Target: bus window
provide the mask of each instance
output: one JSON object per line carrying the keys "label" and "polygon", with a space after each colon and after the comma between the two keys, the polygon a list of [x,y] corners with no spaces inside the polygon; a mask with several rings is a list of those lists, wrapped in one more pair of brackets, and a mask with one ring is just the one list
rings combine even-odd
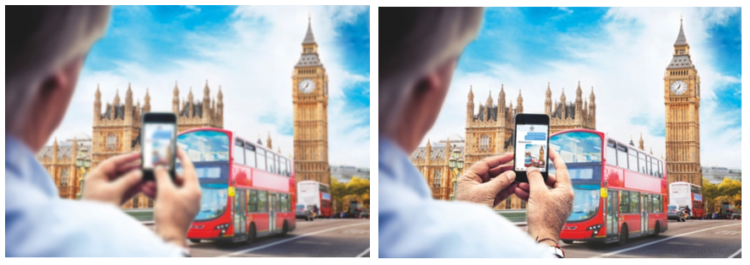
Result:
{"label": "bus window", "polygon": [[606,156],[607,164],[615,166],[617,166],[618,161],[617,160],[617,154],[615,146],[616,146],[615,142],[612,140],[608,140],[607,145]]}
{"label": "bus window", "polygon": [[235,145],[233,149],[234,161],[235,163],[240,164],[245,164],[244,147],[244,143],[241,139],[237,138],[235,140]]}
{"label": "bus window", "polygon": [[248,212],[258,212],[258,202],[257,191],[255,190],[249,190],[248,194],[248,201],[247,199],[248,205]]}
{"label": "bus window", "polygon": [[652,168],[651,167],[651,160],[650,156],[646,155],[645,158],[646,174],[649,175],[653,176]]}
{"label": "bus window", "polygon": [[627,168],[633,171],[638,172],[638,165],[637,152],[633,149],[631,149],[629,155],[629,165]]}
{"label": "bus window", "polygon": [[643,153],[638,152],[639,158],[639,164],[640,168],[639,172],[643,174],[648,174],[647,170],[645,154]]}
{"label": "bus window", "polygon": [[283,175],[282,170],[281,162],[281,157],[277,155],[275,155],[275,160],[276,164],[277,174]]}
{"label": "bus window", "polygon": [[691,193],[698,194],[702,194],[701,191],[700,187],[692,185],[690,185]]}
{"label": "bus window", "polygon": [[652,157],[650,158],[651,164],[651,175],[656,176],[654,177],[659,177],[658,172],[657,159],[656,159]]}
{"label": "bus window", "polygon": [[661,213],[662,211],[661,209],[660,198],[662,196],[658,195],[652,195],[652,199],[651,212],[654,213]]}
{"label": "bus window", "polygon": [[658,166],[658,176],[659,178],[663,178],[663,173],[662,169],[663,171],[662,164],[663,166],[663,161],[659,160],[657,164]]}
{"label": "bus window", "polygon": [[250,143],[246,143],[245,149],[246,159],[246,165],[256,168],[257,167],[256,162],[256,150],[255,146]]}
{"label": "bus window", "polygon": [[275,167],[274,160],[275,154],[271,153],[272,152],[268,152],[266,153],[267,161],[267,171],[271,172],[272,173],[276,173],[275,171]]}
{"label": "bus window", "polygon": [[258,163],[257,168],[263,170],[267,170],[266,163],[266,154],[265,150],[261,149],[256,149],[257,165]]}
{"label": "bus window", "polygon": [[289,176],[288,173],[288,165],[285,158],[280,157],[280,162],[279,164],[281,168],[281,174],[285,176]]}
{"label": "bus window", "polygon": [[230,138],[224,132],[204,130],[206,131],[196,131],[179,135],[177,138],[178,146],[185,151],[190,159],[194,162],[223,161],[229,161]]}
{"label": "bus window", "polygon": [[268,212],[268,207],[267,198],[268,200],[267,192],[265,191],[257,191],[257,192],[258,201],[257,199],[258,204],[258,212]]}
{"label": "bus window", "polygon": [[291,173],[292,167],[291,160],[288,160],[287,163],[287,168],[289,169],[288,172],[288,176],[291,177]]}
{"label": "bus window", "polygon": [[640,210],[639,192],[630,192],[630,213],[640,213],[641,209]]}
{"label": "bus window", "polygon": [[620,213],[625,214],[630,212],[630,208],[629,199],[630,199],[629,195],[629,191],[620,191],[619,195],[620,197]]}
{"label": "bus window", "polygon": [[618,144],[617,148],[618,162],[618,166],[621,168],[628,168],[628,149],[625,145],[619,144]]}

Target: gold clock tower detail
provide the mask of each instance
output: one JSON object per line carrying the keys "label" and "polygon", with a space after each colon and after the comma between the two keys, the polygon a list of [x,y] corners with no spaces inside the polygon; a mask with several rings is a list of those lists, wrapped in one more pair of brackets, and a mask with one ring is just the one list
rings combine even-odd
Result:
{"label": "gold clock tower detail", "polygon": [[318,54],[318,46],[314,37],[309,18],[307,31],[302,44],[302,53],[294,69],[292,77],[292,93],[294,113],[294,156],[296,181],[313,180],[330,185],[330,173],[328,159],[328,138],[327,117],[328,95],[328,77]]}
{"label": "gold clock tower detail", "polygon": [[664,89],[666,132],[666,159],[668,179],[669,183],[680,181],[690,182],[699,186],[702,186],[700,159],[700,120],[699,116],[700,100],[700,77],[697,70],[691,61],[690,48],[685,37],[681,19],[680,31],[674,46],[673,58],[667,67],[664,77]]}

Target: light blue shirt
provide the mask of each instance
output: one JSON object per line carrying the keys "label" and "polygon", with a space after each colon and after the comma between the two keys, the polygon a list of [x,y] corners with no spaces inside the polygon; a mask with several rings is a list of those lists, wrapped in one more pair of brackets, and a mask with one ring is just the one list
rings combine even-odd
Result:
{"label": "light blue shirt", "polygon": [[385,137],[379,137],[379,176],[378,180],[379,194],[379,257],[486,257],[509,258],[554,257],[548,248],[536,243],[521,229],[486,206],[474,203],[439,201],[432,198],[430,190],[423,176],[410,162],[407,153]]}
{"label": "light blue shirt", "polygon": [[5,142],[5,255],[9,257],[20,256],[116,256],[120,257],[145,256],[181,256],[181,248],[163,241],[150,230],[115,206],[98,202],[60,199],[52,178],[36,159],[35,154],[21,142],[6,133]]}

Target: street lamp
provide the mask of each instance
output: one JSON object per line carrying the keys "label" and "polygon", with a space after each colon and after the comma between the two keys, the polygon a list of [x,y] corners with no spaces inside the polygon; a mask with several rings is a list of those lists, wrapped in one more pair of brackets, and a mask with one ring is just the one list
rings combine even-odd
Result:
{"label": "street lamp", "polygon": [[461,174],[463,166],[464,161],[462,157],[460,157],[460,151],[456,149],[455,148],[452,152],[451,157],[449,161],[449,167],[453,173],[453,180],[452,178],[453,186],[453,193],[450,197],[451,201],[455,200],[456,191],[457,177]]}

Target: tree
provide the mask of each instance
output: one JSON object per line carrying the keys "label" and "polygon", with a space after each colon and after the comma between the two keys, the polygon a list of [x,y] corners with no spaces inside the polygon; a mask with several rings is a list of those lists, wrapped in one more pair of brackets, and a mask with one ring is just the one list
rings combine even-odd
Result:
{"label": "tree", "polygon": [[702,194],[705,201],[705,207],[708,212],[712,212],[716,210],[716,200],[719,195],[717,185],[711,183],[707,179],[703,178],[702,189]]}
{"label": "tree", "polygon": [[345,184],[338,182],[335,178],[331,177],[331,192],[335,202],[336,211],[340,211],[346,208],[344,204],[352,201],[363,202],[365,208],[369,208],[370,190],[370,180],[359,178],[355,176],[349,182]]}
{"label": "tree", "polygon": [[730,198],[735,196],[736,195],[741,194],[741,181],[733,179],[728,178],[724,178],[722,182],[718,185],[718,189],[721,196],[725,196]]}

